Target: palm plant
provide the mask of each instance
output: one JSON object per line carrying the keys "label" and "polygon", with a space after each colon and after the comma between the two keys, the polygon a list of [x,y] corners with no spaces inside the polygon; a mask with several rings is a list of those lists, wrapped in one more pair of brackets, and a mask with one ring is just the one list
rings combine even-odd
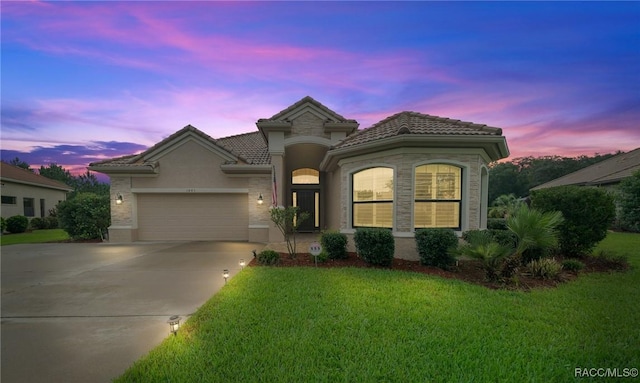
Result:
{"label": "palm plant", "polygon": [[487,280],[496,281],[500,279],[502,273],[501,272],[504,259],[512,253],[512,249],[499,243],[485,240],[481,240],[474,243],[464,246],[459,249],[459,253],[472,258],[481,260],[484,268]]}
{"label": "palm plant", "polygon": [[558,235],[556,229],[564,220],[561,212],[557,211],[549,212],[544,212],[531,208],[526,205],[521,205],[515,212],[515,213],[507,218],[507,228],[517,235],[517,242],[515,252],[516,256],[521,258],[526,251],[538,249],[543,251],[557,245],[558,239]]}

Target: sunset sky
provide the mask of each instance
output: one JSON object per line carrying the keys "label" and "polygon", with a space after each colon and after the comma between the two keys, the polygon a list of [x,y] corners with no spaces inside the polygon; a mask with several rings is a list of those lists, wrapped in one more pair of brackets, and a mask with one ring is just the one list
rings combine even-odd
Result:
{"label": "sunset sky", "polygon": [[640,2],[210,2],[19,2],[1,1],[1,144],[3,161],[18,157],[36,168],[52,162],[82,173],[90,162],[140,152],[190,123],[215,138],[255,131],[257,119],[268,118],[307,95],[365,128],[392,114],[407,110],[501,127],[511,150],[511,158],[548,155],[576,156],[630,150],[640,146]]}

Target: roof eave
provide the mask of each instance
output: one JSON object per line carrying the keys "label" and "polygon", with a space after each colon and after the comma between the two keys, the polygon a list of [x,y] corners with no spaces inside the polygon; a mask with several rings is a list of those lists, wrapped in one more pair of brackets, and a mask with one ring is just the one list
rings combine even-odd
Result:
{"label": "roof eave", "polygon": [[68,192],[75,190],[71,187],[66,186],[59,186],[49,185],[21,180],[5,177],[1,177],[1,181],[11,182],[26,185],[33,186],[50,189],[58,190]]}
{"label": "roof eave", "polygon": [[270,174],[272,170],[272,165],[251,165],[229,164],[222,164],[220,167],[222,171],[227,174],[249,175],[254,174]]}
{"label": "roof eave", "polygon": [[91,166],[91,164],[88,168],[89,170],[98,172],[109,175],[111,174],[118,175],[130,174],[135,175],[137,174],[156,175],[158,174],[158,168],[153,165],[132,165],[120,166],[116,165],[98,166]]}
{"label": "roof eave", "polygon": [[490,161],[496,161],[509,156],[509,150],[504,136],[476,136],[460,135],[456,136],[446,135],[434,135],[404,134],[399,136],[393,136],[356,145],[339,148],[330,149],[320,165],[321,170],[329,171],[335,168],[339,160],[349,157],[366,154],[373,152],[401,147],[442,148],[480,148],[484,150]]}

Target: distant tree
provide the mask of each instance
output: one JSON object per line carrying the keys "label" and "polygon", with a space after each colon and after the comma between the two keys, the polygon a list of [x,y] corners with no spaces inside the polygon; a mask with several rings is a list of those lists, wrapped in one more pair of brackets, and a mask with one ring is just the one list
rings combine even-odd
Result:
{"label": "distant tree", "polygon": [[511,162],[505,162],[503,163],[495,163],[491,165],[489,173],[489,184],[488,193],[489,203],[493,202],[498,196],[512,194],[517,197],[523,197],[528,194],[529,186],[527,181],[520,172],[520,168],[515,164]]}
{"label": "distant tree", "polygon": [[27,162],[21,160],[17,157],[14,158],[14,159],[8,162],[10,164],[24,169],[33,172],[33,170]]}
{"label": "distant tree", "polygon": [[70,186],[74,185],[75,180],[69,171],[58,165],[54,163],[50,163],[47,167],[43,166],[40,167],[39,172],[40,175],[48,178],[62,182]]}
{"label": "distant tree", "polygon": [[82,174],[74,179],[73,188],[74,186],[75,190],[72,194],[71,198],[78,194],[83,193],[92,193],[101,196],[108,196],[110,191],[110,185],[106,183],[100,182],[94,174],[89,171],[85,172],[87,173]]}

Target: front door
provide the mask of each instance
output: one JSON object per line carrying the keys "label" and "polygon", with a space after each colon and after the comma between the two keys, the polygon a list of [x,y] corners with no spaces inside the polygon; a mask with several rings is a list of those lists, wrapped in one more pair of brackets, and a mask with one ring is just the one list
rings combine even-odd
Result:
{"label": "front door", "polygon": [[299,212],[309,212],[309,217],[300,224],[298,228],[298,232],[311,232],[319,230],[319,192],[316,190],[296,190],[292,192],[293,206],[299,207]]}

